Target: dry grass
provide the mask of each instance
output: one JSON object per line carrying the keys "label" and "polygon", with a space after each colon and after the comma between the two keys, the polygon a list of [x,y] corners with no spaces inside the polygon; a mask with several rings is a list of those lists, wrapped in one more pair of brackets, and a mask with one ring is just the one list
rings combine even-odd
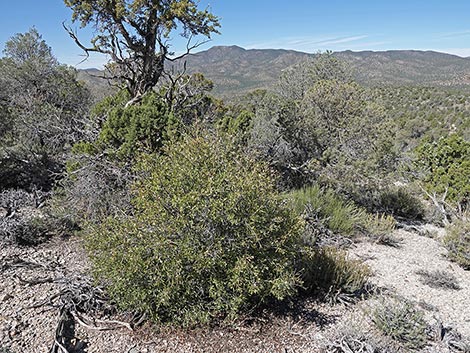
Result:
{"label": "dry grass", "polygon": [[434,288],[440,289],[444,289],[459,290],[460,286],[456,277],[451,273],[443,270],[429,271],[425,270],[421,270],[416,272],[420,277],[420,281],[424,284]]}
{"label": "dry grass", "polygon": [[424,313],[416,308],[410,301],[386,298],[384,298],[371,310],[371,318],[377,329],[384,335],[393,339],[409,349],[418,349],[424,347],[427,342],[427,335],[426,333],[427,325],[424,319]]}

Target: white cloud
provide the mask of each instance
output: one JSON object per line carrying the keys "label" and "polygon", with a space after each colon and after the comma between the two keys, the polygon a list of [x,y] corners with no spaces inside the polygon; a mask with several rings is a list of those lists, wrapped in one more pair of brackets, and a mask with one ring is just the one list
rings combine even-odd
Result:
{"label": "white cloud", "polygon": [[470,36],[470,30],[463,30],[463,31],[444,33],[440,34],[439,38],[452,38],[466,36]]}
{"label": "white cloud", "polygon": [[333,45],[347,43],[356,41],[367,38],[369,36],[365,35],[361,35],[357,36],[341,37],[315,42],[311,44],[324,45]]}
{"label": "white cloud", "polygon": [[376,46],[377,47],[381,47],[388,44],[392,44],[392,42],[388,41],[377,41],[373,42],[366,42],[356,43],[348,45],[346,49],[363,50],[377,50]]}
{"label": "white cloud", "polygon": [[369,37],[366,35],[356,35],[352,36],[333,36],[311,37],[286,37],[268,41],[248,44],[244,46],[248,49],[280,49],[278,48],[310,52],[315,52],[321,50],[330,49],[335,50],[342,49],[346,44],[360,41]]}

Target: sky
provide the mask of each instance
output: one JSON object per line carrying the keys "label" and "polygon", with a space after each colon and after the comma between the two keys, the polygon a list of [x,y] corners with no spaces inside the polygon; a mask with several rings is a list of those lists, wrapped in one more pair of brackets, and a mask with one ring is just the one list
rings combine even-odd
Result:
{"label": "sky", "polygon": [[[346,50],[360,51],[369,49],[373,51],[407,49],[440,51],[465,57],[470,56],[470,0],[292,0],[288,1],[262,0],[202,0],[198,3],[201,9],[210,6],[211,11],[221,19],[220,35],[213,35],[212,40],[197,50],[205,50],[214,45],[236,45],[249,49],[283,48],[312,53],[327,50],[339,51]],[[108,59],[97,54],[80,64],[83,58],[82,53],[62,27],[63,20],[78,31],[79,36],[85,43],[92,35],[92,29],[80,29],[78,24],[71,23],[71,10],[64,5],[63,0],[0,0],[0,48],[3,49],[4,44],[13,34],[25,32],[33,26],[40,32],[60,62],[83,68],[96,67],[100,68]],[[175,32],[173,39],[173,51],[180,52],[186,47]]]}

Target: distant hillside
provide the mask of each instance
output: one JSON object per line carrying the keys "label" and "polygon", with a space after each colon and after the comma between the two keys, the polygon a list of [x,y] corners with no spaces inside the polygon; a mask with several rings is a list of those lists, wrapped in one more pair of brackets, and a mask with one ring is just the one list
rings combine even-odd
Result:
{"label": "distant hillside", "polygon": [[[380,85],[396,85],[405,86],[416,85],[437,86],[470,89],[470,59],[460,57],[453,55],[429,51],[399,50],[395,51],[374,52],[370,51],[355,52],[349,51],[339,52],[335,54],[349,63],[357,77],[358,81],[364,84],[373,86]],[[290,50],[268,49],[254,49],[246,50],[237,46],[216,46],[204,51],[186,57],[188,72],[200,72],[213,81],[215,85],[214,93],[219,96],[228,97],[241,94],[254,89],[271,87],[278,79],[282,70],[292,65],[307,60],[315,55]],[[103,84],[92,80],[91,85]]]}
{"label": "distant hillside", "polygon": [[470,86],[470,59],[448,54],[431,51],[397,50],[393,51],[376,52],[368,51],[356,52],[348,51],[336,53],[336,55],[348,62],[355,71],[359,80],[365,83],[373,85],[381,84],[402,85],[412,85],[445,86],[457,87]]}
{"label": "distant hillside", "polygon": [[107,96],[111,94],[115,91],[115,88],[109,84],[108,80],[103,79],[103,71],[93,68],[88,69],[78,70],[78,79],[86,83],[96,101],[98,101]]}
{"label": "distant hillside", "polygon": [[190,72],[200,72],[213,81],[215,85],[215,92],[221,95],[228,95],[237,94],[259,88],[266,88],[271,86],[279,77],[282,70],[294,64],[308,59],[312,55],[305,53],[286,50],[248,50],[235,46],[225,47],[217,46],[207,50],[190,56],[186,59],[188,68]]}

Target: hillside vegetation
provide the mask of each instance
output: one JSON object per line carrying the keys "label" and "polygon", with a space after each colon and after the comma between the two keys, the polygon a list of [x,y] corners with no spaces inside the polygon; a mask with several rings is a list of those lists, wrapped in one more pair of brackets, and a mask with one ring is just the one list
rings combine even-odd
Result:
{"label": "hillside vegetation", "polygon": [[[416,86],[437,87],[462,90],[468,92],[470,85],[470,59],[448,54],[430,51],[398,50],[394,51],[373,52],[369,51],[356,52],[350,51],[338,52],[334,55],[348,64],[357,81],[366,86]],[[216,46],[204,51],[200,51],[184,59],[187,63],[188,73],[200,72],[214,83],[214,94],[221,97],[228,98],[241,95],[255,89],[272,89],[283,71],[291,66],[313,58],[317,54],[310,54],[291,50],[273,49],[251,49],[247,50],[237,46]],[[79,77],[89,83],[92,90],[103,90],[109,93],[109,86],[107,82],[96,77],[104,74],[100,71],[95,69],[80,70]],[[182,66],[181,62],[175,66]]]}
{"label": "hillside vegetation", "polygon": [[[357,52],[348,51],[335,53],[336,57],[345,61],[354,73],[358,82],[368,86],[374,86],[389,85],[394,86],[415,85],[445,87],[467,89],[470,84],[470,59],[462,58],[457,56],[429,51],[399,50],[401,51],[369,52],[371,51]],[[215,93],[222,96],[227,97],[260,88],[272,88],[283,70],[290,66],[312,58],[316,55],[287,50],[257,49],[248,50],[235,46],[229,47],[214,47],[190,56],[187,61],[190,72],[200,72],[215,83]]]}
{"label": "hillside vegetation", "polygon": [[[381,352],[410,352],[431,347],[452,352],[468,352],[469,344],[462,335],[439,322],[433,324],[415,303],[379,286],[369,263],[379,267],[401,254],[413,266],[427,267],[434,259],[423,258],[414,232],[431,237],[422,243],[439,255],[444,248],[448,257],[434,260],[447,264],[460,277],[418,267],[405,287],[429,287],[458,291],[469,270],[470,172],[470,95],[466,92],[470,61],[446,54],[413,51],[309,54],[279,50],[247,50],[237,47],[216,47],[186,58],[188,71],[168,65],[170,33],[182,22],[184,38],[217,33],[219,19],[193,1],[163,3],[163,22],[144,1],[113,8],[100,2],[66,0],[83,26],[103,25],[91,51],[112,52],[114,61],[106,68],[116,88],[104,90],[99,81],[58,62],[36,29],[11,37],[0,63],[0,210],[1,274],[31,286],[46,285],[60,290],[28,305],[25,310],[54,310],[58,318],[50,352],[82,351],[85,344],[75,337],[78,326],[100,331],[118,326],[135,330],[136,347],[140,343],[139,328],[157,337],[164,330],[175,330],[175,336],[195,329],[228,331],[261,323],[268,325],[278,322],[292,335],[294,328],[322,330],[335,316],[319,318],[318,309],[352,311],[366,324],[339,336],[325,334],[323,348],[331,352]],[[67,250],[67,239],[73,239],[82,255],[76,264],[42,257],[41,263],[20,257],[55,243],[54,253]],[[17,329],[26,322],[9,326],[0,351],[20,350]],[[54,273],[49,277],[21,278],[21,269]],[[21,292],[0,297],[1,302],[20,300]],[[378,260],[367,254],[395,254]],[[135,36],[130,36],[123,23],[134,27]],[[361,248],[373,248],[360,258]],[[121,45],[134,55],[124,56]],[[398,264],[398,278],[406,268]]]}

